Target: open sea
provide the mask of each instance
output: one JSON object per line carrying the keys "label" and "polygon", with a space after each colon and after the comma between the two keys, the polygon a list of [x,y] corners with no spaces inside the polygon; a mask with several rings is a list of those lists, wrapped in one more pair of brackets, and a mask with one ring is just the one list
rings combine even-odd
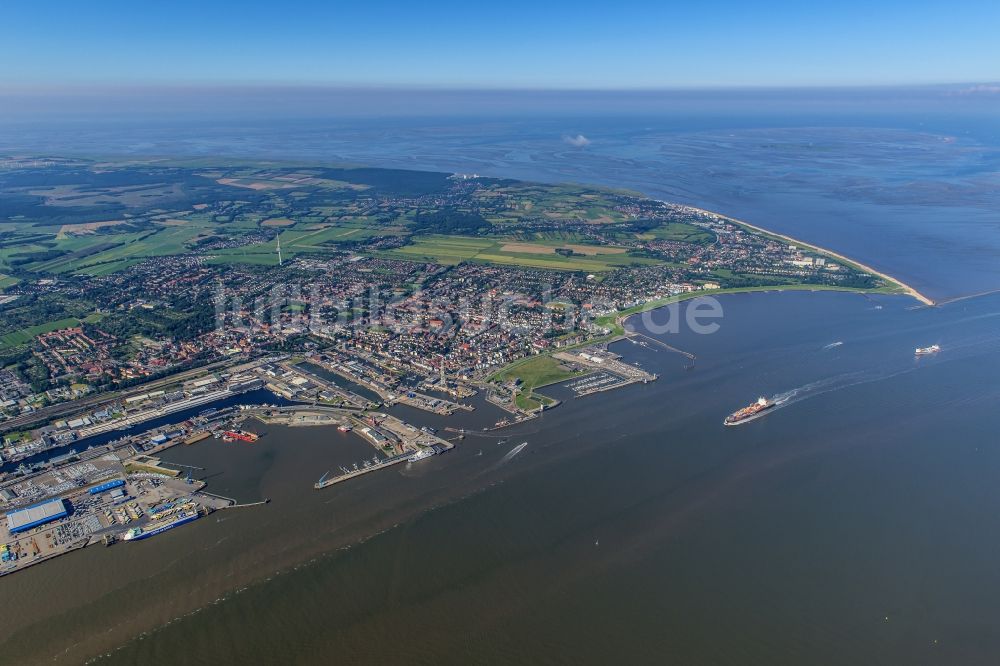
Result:
{"label": "open sea", "polygon": [[[721,328],[709,336],[685,330],[659,338],[698,357],[692,370],[686,358],[652,344],[617,343],[612,349],[660,376],[656,382],[577,399],[563,386],[548,389],[565,403],[539,419],[495,434],[469,436],[450,453],[317,491],[311,485],[325,472],[372,456],[359,437],[327,428],[258,428],[265,436],[252,446],[209,441],[169,451],[166,458],[200,466],[212,492],[245,501],[272,498],[267,506],[224,511],[152,540],[75,553],[0,580],[0,652],[5,663],[198,664],[666,663],[671,664],[995,664],[1000,653],[1000,482],[1000,294],[974,295],[1000,288],[1000,140],[990,115],[942,115],[937,108],[890,117],[861,111],[682,118],[676,114],[449,121],[440,119],[244,124],[219,133],[206,126],[135,128],[114,138],[96,126],[66,138],[58,153],[163,154],[170,135],[177,153],[343,161],[614,185],[709,208],[840,251],[896,276],[944,304],[929,309],[906,297],[796,292],[723,295]],[[394,407],[394,413],[417,425],[480,428],[501,415],[480,401],[475,412],[443,418]],[[0,151],[35,146],[56,154],[58,131],[0,130]],[[723,428],[722,417],[762,395],[780,404],[764,418],[735,428]],[[933,344],[943,347],[937,356],[914,358],[913,348]],[[591,143],[579,149],[562,138],[580,134]]]}

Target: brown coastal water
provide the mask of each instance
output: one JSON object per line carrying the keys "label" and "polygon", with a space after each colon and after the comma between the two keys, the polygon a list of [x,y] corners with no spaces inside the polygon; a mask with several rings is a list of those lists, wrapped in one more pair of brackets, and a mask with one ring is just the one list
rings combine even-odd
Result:
{"label": "brown coastal water", "polygon": [[[333,430],[270,428],[256,446],[209,442],[173,451],[169,457],[205,467],[211,491],[245,500],[272,497],[267,507],[225,511],[146,542],[90,549],[0,580],[7,615],[0,629],[0,650],[11,663],[76,663],[103,653],[100,663],[144,664],[347,663],[606,663],[610,661],[690,664],[991,663],[1000,646],[996,633],[1000,497],[999,410],[1000,298],[977,299],[934,309],[912,309],[912,300],[825,293],[787,293],[726,296],[722,330],[711,336],[673,335],[669,343],[698,354],[697,369],[685,372],[681,356],[622,342],[615,349],[662,376],[656,383],[567,402],[544,417],[494,437],[469,437],[449,454],[316,492],[311,484],[327,470],[371,455],[366,443]],[[738,428],[722,428],[722,416],[762,394],[778,397],[782,406],[765,418]],[[481,425],[497,418],[485,408],[450,420],[400,412],[413,423]],[[934,342],[944,347],[938,358],[914,360],[912,347]],[[529,445],[512,458],[509,451],[523,440]]]}

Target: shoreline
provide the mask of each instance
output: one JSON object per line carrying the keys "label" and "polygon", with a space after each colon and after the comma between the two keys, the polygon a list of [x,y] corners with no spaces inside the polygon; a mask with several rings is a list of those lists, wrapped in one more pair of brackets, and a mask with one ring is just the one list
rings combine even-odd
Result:
{"label": "shoreline", "polygon": [[766,285],[751,287],[740,287],[728,289],[702,290],[682,293],[648,302],[642,305],[618,312],[601,319],[616,328],[610,334],[567,349],[594,344],[615,342],[629,333],[624,326],[629,318],[676,303],[701,297],[747,293],[760,293],[794,291],[852,293],[862,294],[879,293],[892,296],[909,296],[909,294],[882,292],[874,292],[864,289],[816,285],[795,284],[791,285]]}
{"label": "shoreline", "polygon": [[693,206],[680,204],[686,208],[708,215],[718,216],[738,225],[772,237],[777,238],[845,262],[871,274],[875,275],[899,287],[906,295],[910,296],[928,306],[937,305],[934,301],[911,286],[881,271],[852,259],[844,255],[808,242],[802,241],[786,234],[778,233],[727,215]]}
{"label": "shoreline", "polygon": [[[606,335],[563,348],[559,351],[566,351],[598,345],[607,345],[624,340],[634,334],[625,327],[629,318],[680,302],[718,295],[732,295],[742,293],[760,293],[794,291],[852,293],[862,294],[881,293],[891,296],[909,296],[931,305],[935,305],[916,291],[901,293],[879,292],[868,289],[801,284],[789,285],[765,285],[750,287],[739,287],[727,289],[701,290],[677,294],[652,301],[597,319],[612,327],[612,331]],[[522,423],[538,416],[537,412],[520,412],[525,418],[515,420],[502,426],[486,429],[497,430]],[[532,393],[547,386],[563,383],[569,379],[563,379],[532,387]],[[501,372],[518,363],[536,357],[530,356],[515,361],[501,370]],[[544,351],[541,355],[552,355],[552,351]],[[893,280],[893,283],[905,287],[903,283]],[[552,398],[543,393],[538,392],[540,396]]]}
{"label": "shoreline", "polygon": [[[627,332],[624,328],[624,324],[629,318],[679,302],[704,297],[739,294],[744,293],[760,293],[794,291],[851,293],[864,294],[874,293],[870,290],[839,287],[826,287],[819,285],[766,285],[751,287],[740,287],[728,289],[700,290],[682,293],[648,302],[642,305],[616,313],[613,318],[613,322],[620,330],[611,333],[612,339],[598,339],[599,342],[613,342],[615,338],[624,336]],[[894,294],[883,292],[873,292],[887,295],[908,296],[911,294]]]}

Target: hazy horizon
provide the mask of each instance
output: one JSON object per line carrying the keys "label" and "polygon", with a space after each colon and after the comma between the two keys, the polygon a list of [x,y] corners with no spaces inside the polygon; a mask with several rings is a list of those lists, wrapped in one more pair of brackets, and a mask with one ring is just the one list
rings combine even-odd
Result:
{"label": "hazy horizon", "polygon": [[95,116],[110,120],[254,118],[357,118],[439,116],[509,117],[514,116],[620,114],[631,116],[656,115],[666,113],[749,114],[762,111],[842,113],[919,112],[975,113],[994,112],[1000,99],[1000,85],[989,83],[965,83],[921,86],[755,87],[624,89],[440,88],[435,87],[258,85],[244,84],[137,85],[8,86],[0,90],[0,122],[12,122],[91,119]]}

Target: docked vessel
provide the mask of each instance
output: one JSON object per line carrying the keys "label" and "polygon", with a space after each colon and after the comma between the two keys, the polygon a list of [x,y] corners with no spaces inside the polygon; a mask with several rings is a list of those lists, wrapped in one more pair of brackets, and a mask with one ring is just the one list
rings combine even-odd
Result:
{"label": "docked vessel", "polygon": [[918,348],[915,349],[915,356],[931,355],[936,353],[940,351],[940,345],[935,344],[928,347]]}
{"label": "docked vessel", "polygon": [[353,429],[350,425],[346,424],[342,424],[338,426],[338,430],[341,432],[349,432]]}
{"label": "docked vessel", "polygon": [[774,402],[764,397],[760,397],[757,401],[748,406],[738,410],[725,418],[724,425],[729,426],[738,425],[763,416],[769,410],[775,406]]}
{"label": "docked vessel", "polygon": [[169,519],[155,522],[149,524],[144,527],[138,527],[128,530],[122,537],[124,541],[132,541],[145,539],[162,533],[179,526],[196,520],[201,517],[200,513],[196,510],[190,509],[179,512]]}
{"label": "docked vessel", "polygon": [[432,456],[436,454],[436,450],[432,447],[426,447],[422,448],[411,456],[408,460],[410,462],[415,462]]}
{"label": "docked vessel", "polygon": [[237,440],[245,442],[254,442],[258,440],[259,436],[254,433],[238,430],[228,430],[223,433],[222,441],[231,442]]}

